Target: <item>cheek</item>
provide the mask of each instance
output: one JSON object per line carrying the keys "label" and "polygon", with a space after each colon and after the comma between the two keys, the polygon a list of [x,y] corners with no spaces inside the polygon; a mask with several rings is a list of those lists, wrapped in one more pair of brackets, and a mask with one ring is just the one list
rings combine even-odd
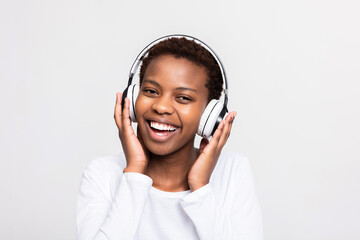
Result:
{"label": "cheek", "polygon": [[184,124],[185,122],[191,126],[193,126],[190,128],[197,129],[200,122],[201,117],[205,107],[201,106],[197,106],[196,108],[191,108],[183,110],[182,113]]}
{"label": "cheek", "polygon": [[143,114],[149,107],[148,104],[149,106],[149,101],[145,101],[147,100],[144,98],[140,95],[139,95],[135,103],[135,112],[136,116],[139,116]]}

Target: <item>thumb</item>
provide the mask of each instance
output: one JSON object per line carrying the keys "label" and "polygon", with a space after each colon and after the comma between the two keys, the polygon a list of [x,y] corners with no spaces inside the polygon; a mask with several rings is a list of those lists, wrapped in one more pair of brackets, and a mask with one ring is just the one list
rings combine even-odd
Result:
{"label": "thumb", "polygon": [[205,138],[201,138],[203,139],[201,140],[199,149],[200,153],[202,153],[205,147],[208,145],[209,141],[208,139],[204,137]]}
{"label": "thumb", "polygon": [[149,153],[147,148],[146,147],[140,131],[139,126],[137,126],[137,137],[145,153],[147,154]]}

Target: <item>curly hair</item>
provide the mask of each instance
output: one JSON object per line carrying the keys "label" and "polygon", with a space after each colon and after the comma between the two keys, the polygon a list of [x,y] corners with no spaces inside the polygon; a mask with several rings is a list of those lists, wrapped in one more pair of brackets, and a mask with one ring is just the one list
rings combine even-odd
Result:
{"label": "curly hair", "polygon": [[163,55],[171,55],[177,58],[184,58],[198,65],[205,67],[208,76],[208,80],[205,85],[209,92],[208,100],[215,99],[219,99],[221,95],[223,83],[222,74],[217,62],[211,53],[193,40],[189,40],[184,37],[180,38],[173,37],[162,41],[153,46],[149,51],[147,56],[143,59],[142,64],[140,70],[140,86],[141,84],[147,68],[150,62],[157,57]]}

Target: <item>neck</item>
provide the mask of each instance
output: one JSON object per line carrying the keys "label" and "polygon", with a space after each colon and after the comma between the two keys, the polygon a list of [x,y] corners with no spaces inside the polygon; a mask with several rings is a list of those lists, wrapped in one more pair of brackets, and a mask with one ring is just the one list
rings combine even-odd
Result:
{"label": "neck", "polygon": [[195,147],[194,149],[193,144],[177,151],[173,153],[166,155],[159,155],[151,154],[150,157],[147,169],[145,174],[152,178],[153,182],[153,187],[164,191],[173,192],[189,190],[190,189],[188,183],[187,176],[190,169],[193,163],[198,157],[198,151]]}

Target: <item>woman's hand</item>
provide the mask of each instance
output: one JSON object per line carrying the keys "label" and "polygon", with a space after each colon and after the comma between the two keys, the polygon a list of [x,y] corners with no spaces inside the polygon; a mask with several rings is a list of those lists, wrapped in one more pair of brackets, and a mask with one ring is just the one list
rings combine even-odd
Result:
{"label": "woman's hand", "polygon": [[125,103],[123,111],[121,105],[122,93],[116,93],[116,102],[114,114],[115,121],[117,126],[119,130],[119,135],[128,166],[124,169],[124,173],[127,172],[131,172],[144,173],[147,167],[149,157],[149,153],[143,145],[143,142],[139,130],[138,133],[138,138],[135,134],[133,129],[131,125],[130,116],[130,112],[129,108],[130,106],[130,102],[128,98],[125,99]]}
{"label": "woman's hand", "polygon": [[216,165],[218,159],[220,155],[221,151],[227,140],[230,134],[232,124],[236,115],[236,112],[230,112],[224,120],[221,121],[210,142],[205,138],[203,138],[200,144],[200,154],[197,160],[195,161],[188,174],[188,181],[191,191],[194,191],[209,183],[210,177]]}

